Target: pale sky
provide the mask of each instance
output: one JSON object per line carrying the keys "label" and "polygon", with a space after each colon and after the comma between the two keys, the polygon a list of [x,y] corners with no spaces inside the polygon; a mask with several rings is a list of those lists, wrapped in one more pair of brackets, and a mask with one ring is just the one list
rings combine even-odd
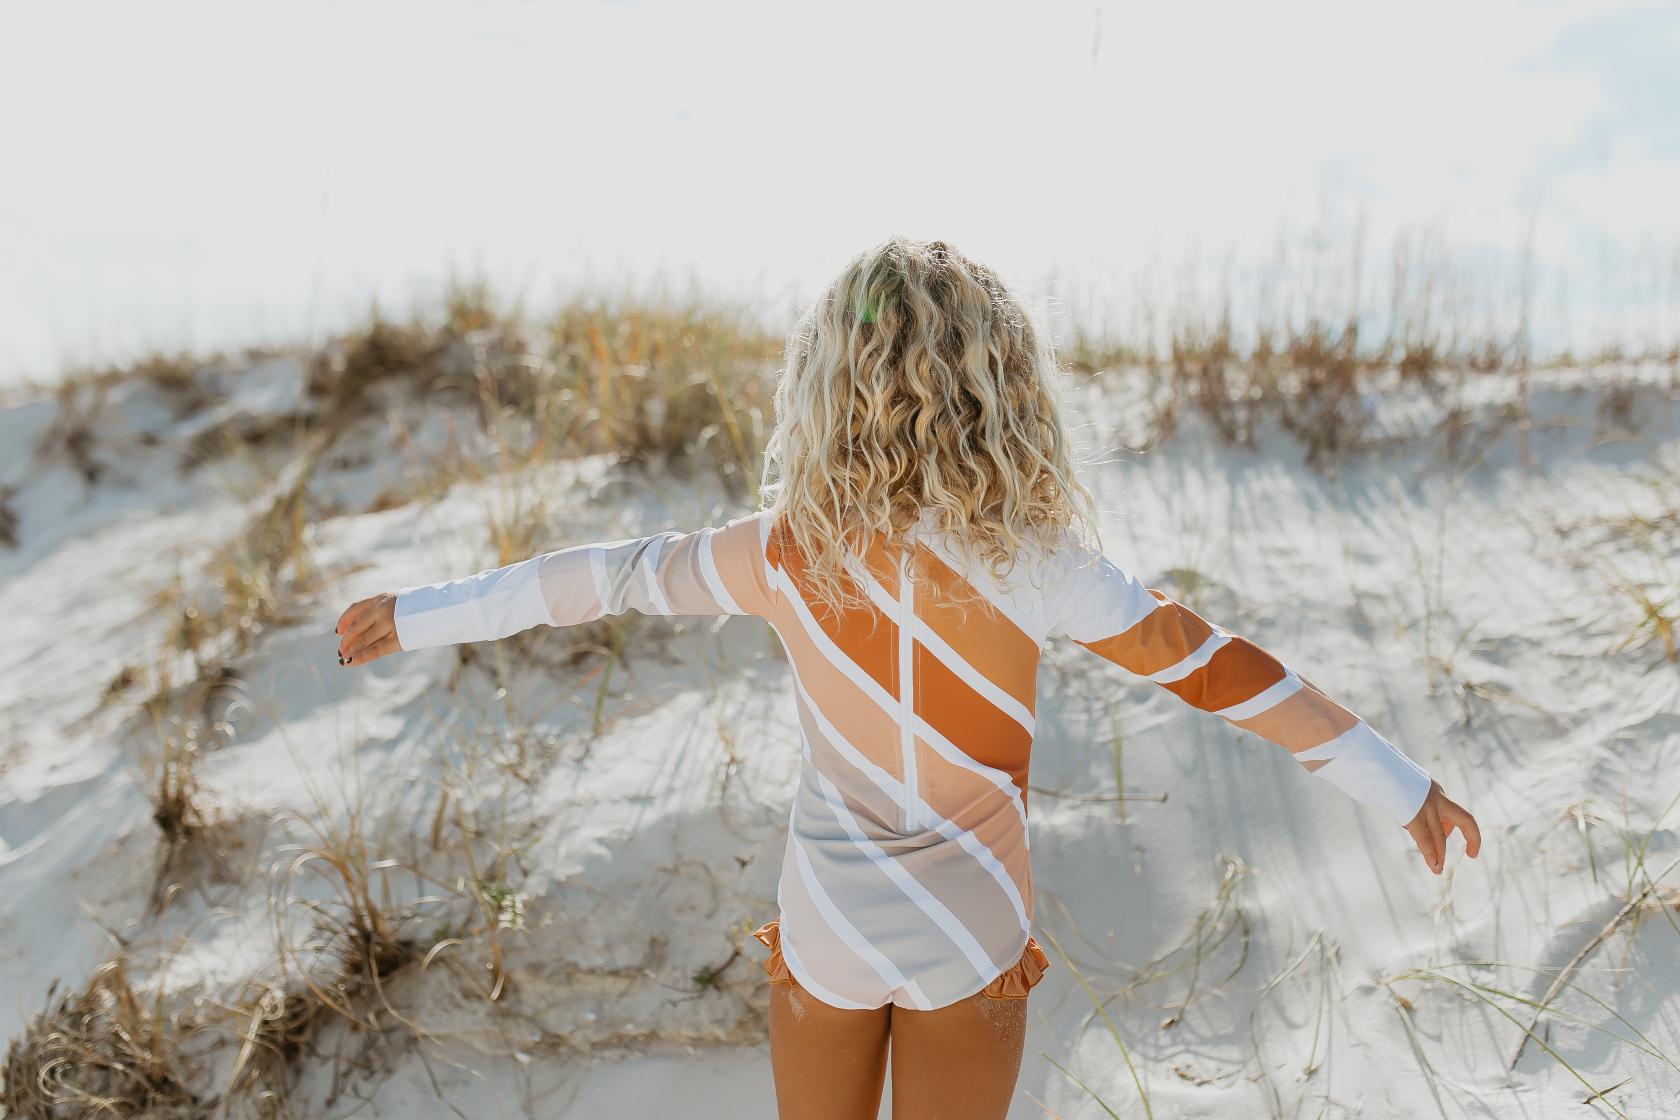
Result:
{"label": "pale sky", "polygon": [[1611,0],[1199,3],[1034,0],[1020,3],[576,2],[207,3],[58,0],[0,10],[0,381],[145,348],[316,338],[380,300],[397,311],[439,286],[452,265],[482,271],[540,304],[560,286],[663,278],[779,311],[812,294],[851,254],[893,233],[946,238],[1068,314],[1127,322],[1142,292],[1165,309],[1190,271],[1212,276],[1229,253],[1262,261],[1285,230],[1297,246],[1318,222],[1338,246],[1363,222],[1369,273],[1380,274],[1396,228],[1431,236],[1508,290],[1526,243],[1539,263],[1546,328],[1570,341],[1593,331],[1680,334],[1680,6]]}

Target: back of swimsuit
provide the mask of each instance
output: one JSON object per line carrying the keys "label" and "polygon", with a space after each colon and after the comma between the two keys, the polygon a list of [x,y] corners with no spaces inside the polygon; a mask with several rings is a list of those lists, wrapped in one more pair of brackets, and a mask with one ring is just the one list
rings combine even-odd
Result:
{"label": "back of swimsuit", "polygon": [[1047,638],[1065,636],[1202,709],[1285,747],[1310,771],[1404,824],[1415,815],[1431,784],[1427,774],[1361,719],[1246,639],[1215,625],[1072,540],[999,579],[983,564],[968,561],[926,520],[895,553],[876,541],[847,568],[866,605],[836,613],[816,603],[792,540],[760,512],[714,528],[572,547],[447,583],[404,588],[396,597],[396,629],[404,650],[498,638],[541,624],[569,626],[629,610],[662,615],[752,615],[767,620],[787,650],[802,736],[802,764],[778,888],[780,956],[800,985],[834,1007],[939,1009],[978,992],[1019,964],[1028,945],[1033,911],[1026,776],[1034,732],[1037,663]]}

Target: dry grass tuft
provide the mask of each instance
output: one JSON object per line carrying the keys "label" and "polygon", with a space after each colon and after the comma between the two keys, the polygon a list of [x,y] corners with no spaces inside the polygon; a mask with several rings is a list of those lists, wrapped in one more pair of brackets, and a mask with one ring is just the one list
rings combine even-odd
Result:
{"label": "dry grass tuft", "polygon": [[547,352],[556,391],[551,406],[573,418],[567,432],[580,451],[612,453],[631,463],[678,462],[703,457],[718,469],[726,482],[752,489],[771,414],[772,370],[781,350],[782,340],[750,322],[742,311],[697,305],[614,308],[596,303],[566,306],[546,324]]}
{"label": "dry grass tuft", "polygon": [[137,379],[153,390],[168,403],[177,419],[184,418],[217,402],[223,397],[208,374],[221,360],[214,356],[197,356],[184,352],[166,353],[158,352],[123,369],[109,371],[107,375],[115,380]]}
{"label": "dry grass tuft", "polygon": [[180,456],[179,467],[184,472],[191,471],[211,461],[237,453],[301,446],[312,422],[311,417],[303,413],[255,414],[240,412],[196,432],[187,442]]}
{"label": "dry grass tuft", "polygon": [[[339,823],[324,812],[303,824],[311,839],[292,848],[272,893],[281,963],[301,986],[297,994],[359,1028],[376,1029],[378,1009],[390,1010],[382,985],[419,959],[424,947],[412,929],[429,900],[397,904],[392,889],[392,877],[406,870],[398,861],[378,855],[369,844],[358,805]],[[291,915],[299,910],[306,916],[304,936],[298,941]]]}
{"label": "dry grass tuft", "polygon": [[318,400],[328,416],[366,409],[372,388],[396,378],[430,375],[443,351],[443,339],[421,322],[396,323],[387,318],[375,307],[366,326],[334,343],[313,357],[305,385],[310,398]]}
{"label": "dry grass tuft", "polygon": [[106,406],[112,382],[102,379],[74,379],[65,381],[55,392],[56,411],[52,420],[38,440],[35,450],[36,460],[45,464],[63,460],[79,474],[87,485],[95,485],[104,475],[106,467],[95,455],[96,425]]}
{"label": "dry grass tuft", "polygon": [[125,961],[121,956],[100,966],[83,989],[59,996],[56,983],[48,992],[46,1006],[9,1045],[0,1096],[5,1115],[16,1120],[89,1120],[96,1117],[198,1120],[207,1115],[208,1106],[191,1087],[193,1071],[184,1049],[196,1026],[168,1007],[161,991],[149,997],[133,990]]}
{"label": "dry grass tuft", "polygon": [[1357,323],[1349,322],[1337,329],[1315,322],[1289,340],[1286,356],[1287,388],[1275,394],[1281,426],[1305,447],[1307,465],[1323,468],[1360,445],[1367,422],[1361,404],[1364,387],[1361,383]]}
{"label": "dry grass tuft", "polygon": [[235,1027],[239,1048],[229,1073],[224,1094],[226,1101],[247,1104],[254,1113],[264,1116],[286,1115],[283,1106],[288,1094],[294,1089],[305,1062],[313,1055],[316,1035],[329,1018],[327,1007],[304,992],[289,992],[277,984],[252,977],[239,998],[223,1012]]}
{"label": "dry grass tuft", "polygon": [[173,690],[160,672],[160,687],[143,703],[143,715],[148,724],[145,743],[140,752],[142,779],[162,841],[150,902],[152,913],[162,913],[182,884],[206,881],[231,882],[238,878],[233,856],[241,841],[241,831],[236,822],[220,818],[208,808],[197,770],[205,751],[221,746],[228,732],[227,713],[237,702],[241,683],[237,673],[225,666],[201,668],[197,677],[185,687]]}
{"label": "dry grass tuft", "polygon": [[316,438],[290,484],[282,487],[271,502],[236,534],[214,550],[205,563],[206,587],[191,589],[178,579],[153,597],[153,606],[176,613],[170,643],[175,650],[212,663],[247,652],[253,642],[270,630],[297,622],[297,601],[314,587],[317,574],[307,543],[309,526],[317,514],[311,506],[308,482],[327,440]]}

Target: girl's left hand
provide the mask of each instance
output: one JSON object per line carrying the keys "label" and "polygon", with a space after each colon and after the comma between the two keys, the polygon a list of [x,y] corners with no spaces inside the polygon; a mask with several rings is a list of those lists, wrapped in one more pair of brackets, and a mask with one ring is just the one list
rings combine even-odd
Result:
{"label": "girl's left hand", "polygon": [[1433,781],[1423,804],[1411,822],[1405,826],[1434,874],[1440,875],[1443,869],[1447,837],[1457,828],[1465,840],[1465,853],[1470,858],[1477,858],[1481,843],[1479,829],[1473,816],[1466,810],[1446,797],[1439,783]]}
{"label": "girl's left hand", "polygon": [[334,629],[339,638],[338,653],[340,665],[362,665],[387,654],[401,651],[394,623],[395,593],[385,592],[354,603],[343,612]]}

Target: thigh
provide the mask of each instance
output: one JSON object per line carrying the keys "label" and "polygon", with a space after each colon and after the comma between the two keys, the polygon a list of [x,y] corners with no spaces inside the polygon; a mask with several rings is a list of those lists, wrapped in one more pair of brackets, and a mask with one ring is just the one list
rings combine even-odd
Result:
{"label": "thigh", "polygon": [[822,1002],[795,981],[771,983],[769,1026],[771,1055],[779,1120],[876,1120],[883,1092],[892,1005],[870,1010],[841,1009]]}
{"label": "thigh", "polygon": [[1027,1026],[1027,998],[997,998],[978,993],[955,1004],[932,1011],[918,1011],[895,1007],[891,1020],[893,1120],[1002,1120],[1007,1114],[1021,1066]]}

